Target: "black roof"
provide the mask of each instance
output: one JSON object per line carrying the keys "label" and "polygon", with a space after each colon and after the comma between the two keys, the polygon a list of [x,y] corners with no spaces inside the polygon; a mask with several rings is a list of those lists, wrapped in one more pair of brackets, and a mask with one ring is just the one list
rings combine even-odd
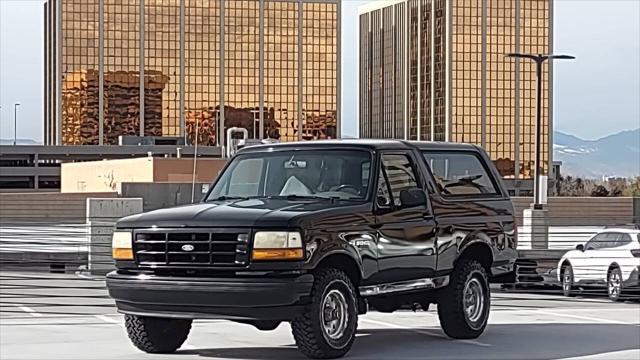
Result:
{"label": "black roof", "polygon": [[330,148],[361,148],[374,150],[381,149],[409,149],[414,148],[428,150],[478,150],[477,146],[471,144],[447,142],[413,141],[381,139],[344,139],[342,140],[320,140],[293,142],[288,142],[269,144],[249,146],[240,150],[241,153],[248,152],[264,151],[268,149],[308,149],[319,148],[323,149]]}

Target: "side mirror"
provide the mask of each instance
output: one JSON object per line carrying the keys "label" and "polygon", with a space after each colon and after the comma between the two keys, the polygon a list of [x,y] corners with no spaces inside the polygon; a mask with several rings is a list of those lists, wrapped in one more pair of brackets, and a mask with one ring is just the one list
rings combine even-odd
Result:
{"label": "side mirror", "polygon": [[412,188],[410,189],[405,189],[400,192],[400,201],[402,208],[408,208],[422,206],[427,206],[427,198],[425,193],[422,189],[416,188]]}
{"label": "side mirror", "polygon": [[583,244],[579,244],[577,245],[576,246],[576,250],[583,251],[584,251],[584,246]]}
{"label": "side mirror", "polygon": [[389,201],[389,199],[384,196],[377,195],[376,198],[377,205],[383,207],[388,207],[391,205]]}

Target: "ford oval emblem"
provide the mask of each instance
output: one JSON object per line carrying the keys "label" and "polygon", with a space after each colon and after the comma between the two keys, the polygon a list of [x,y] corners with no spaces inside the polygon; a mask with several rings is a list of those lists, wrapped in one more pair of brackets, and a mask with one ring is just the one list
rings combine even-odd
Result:
{"label": "ford oval emblem", "polygon": [[181,249],[184,251],[189,252],[194,250],[194,246],[190,244],[184,244],[186,245],[182,245]]}

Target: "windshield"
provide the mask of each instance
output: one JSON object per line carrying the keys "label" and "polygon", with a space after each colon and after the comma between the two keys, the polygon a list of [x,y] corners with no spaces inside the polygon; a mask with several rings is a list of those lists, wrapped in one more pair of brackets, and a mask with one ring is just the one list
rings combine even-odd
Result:
{"label": "windshield", "polygon": [[371,163],[371,154],[365,151],[311,150],[298,150],[243,154],[235,158],[220,177],[208,197],[207,201],[241,198],[284,197],[289,199],[298,198],[323,198],[355,200],[368,198]]}

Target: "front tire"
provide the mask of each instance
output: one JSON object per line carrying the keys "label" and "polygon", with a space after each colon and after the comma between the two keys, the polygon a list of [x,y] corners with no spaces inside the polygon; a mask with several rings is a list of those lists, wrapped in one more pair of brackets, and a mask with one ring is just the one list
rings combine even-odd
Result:
{"label": "front tire", "polygon": [[159,318],[130,315],[125,315],[125,324],[128,335],[132,343],[139,349],[148,353],[171,353],[176,351],[186,340],[191,328],[192,320]]}
{"label": "front tire", "polygon": [[607,281],[607,287],[609,299],[613,301],[619,301],[623,300],[623,287],[622,274],[620,269],[616,267],[612,269],[608,272]]}
{"label": "front tire", "polygon": [[566,265],[563,265],[561,273],[562,281],[562,285],[563,295],[566,297],[575,297],[574,284],[574,278],[572,266],[569,264]]}
{"label": "front tire", "polygon": [[350,349],[355,339],[358,313],[357,296],[354,286],[348,276],[340,270],[330,268],[323,269],[316,273],[311,295],[311,302],[304,313],[291,322],[292,331],[296,344],[301,352],[309,358],[320,359],[338,358],[344,356]]}
{"label": "front tire", "polygon": [[464,260],[456,266],[451,276],[449,285],[441,292],[438,302],[438,314],[442,328],[449,337],[457,339],[473,339],[481,335],[486,327],[490,309],[490,290],[487,275],[483,266],[477,260]]}

